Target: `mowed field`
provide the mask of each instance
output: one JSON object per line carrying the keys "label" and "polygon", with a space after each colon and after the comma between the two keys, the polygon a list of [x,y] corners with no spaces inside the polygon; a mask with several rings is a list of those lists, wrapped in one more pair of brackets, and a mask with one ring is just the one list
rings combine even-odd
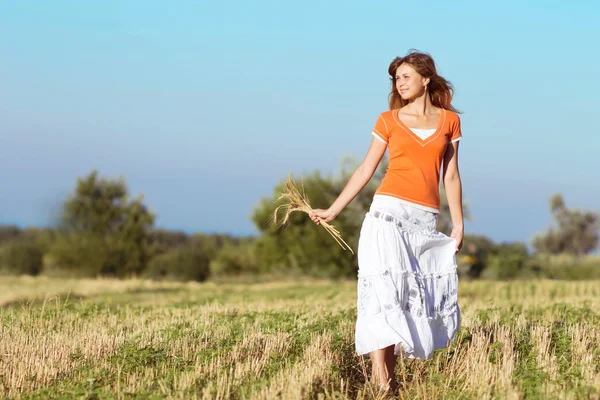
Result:
{"label": "mowed field", "polygon": [[[379,392],[365,380],[370,368],[368,359],[354,355],[353,333],[356,309],[356,283],[306,280],[262,283],[162,283],[138,280],[67,280],[44,278],[1,278],[0,283],[0,395],[4,398],[90,398],[315,399],[382,399],[390,396]],[[515,282],[463,281],[459,287],[462,327],[454,343],[446,349],[438,350],[430,361],[400,359],[395,373],[400,385],[396,398],[451,399],[600,398],[600,281],[519,281]]]}

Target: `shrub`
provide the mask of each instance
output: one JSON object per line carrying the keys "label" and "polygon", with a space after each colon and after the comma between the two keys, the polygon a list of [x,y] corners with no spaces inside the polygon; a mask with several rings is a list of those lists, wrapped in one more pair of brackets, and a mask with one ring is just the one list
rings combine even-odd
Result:
{"label": "shrub", "polygon": [[0,246],[4,243],[6,243],[19,237],[22,233],[21,229],[14,225],[0,225]]}
{"label": "shrub", "polygon": [[591,255],[585,256],[578,256],[570,254],[559,254],[555,255],[543,254],[536,254],[528,261],[528,267],[537,272],[538,276],[551,279],[575,280],[596,279],[600,278],[600,257]]}
{"label": "shrub", "polygon": [[166,253],[169,251],[181,246],[186,245],[189,239],[188,235],[184,232],[180,231],[170,231],[166,229],[156,228],[149,231],[148,236],[148,241],[151,248],[152,254],[157,255]]}
{"label": "shrub", "polygon": [[529,256],[526,246],[522,243],[508,243],[501,244],[494,248],[491,253],[487,258],[486,267],[482,274],[482,278],[491,279],[512,279],[523,276],[527,273],[526,268]]}
{"label": "shrub", "polygon": [[90,234],[59,235],[50,250],[48,261],[48,272],[53,275],[84,277],[94,277],[102,275],[114,275],[119,258],[116,251],[112,250],[110,245],[106,239]]}
{"label": "shrub", "polygon": [[204,281],[209,277],[210,271],[210,259],[200,248],[192,246],[185,246],[154,257],[150,262],[145,272],[146,276],[153,279],[161,279],[183,281]]}
{"label": "shrub", "polygon": [[245,242],[238,245],[228,244],[223,247],[217,254],[215,258],[211,261],[210,268],[212,274],[219,275],[237,275],[257,273],[258,269],[253,243],[249,242]]}
{"label": "shrub", "polygon": [[19,275],[25,274],[30,275],[37,275],[41,272],[43,265],[43,251],[33,243],[26,241],[22,241],[14,240],[4,245],[0,250],[0,270],[1,270],[7,273]]}

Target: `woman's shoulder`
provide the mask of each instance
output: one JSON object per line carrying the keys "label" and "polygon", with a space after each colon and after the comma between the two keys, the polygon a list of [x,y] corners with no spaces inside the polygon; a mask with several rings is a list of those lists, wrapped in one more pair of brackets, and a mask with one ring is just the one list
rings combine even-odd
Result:
{"label": "woman's shoulder", "polygon": [[393,119],[393,113],[398,111],[397,109],[395,110],[388,110],[384,111],[379,114],[379,118],[381,118],[385,120],[386,121],[392,121]]}
{"label": "woman's shoulder", "polygon": [[379,115],[383,116],[384,117],[391,117],[394,111],[397,112],[398,110],[396,109],[394,110],[388,110],[382,111]]}
{"label": "woman's shoulder", "polygon": [[446,119],[452,121],[456,121],[460,120],[460,118],[459,114],[453,111],[446,109],[444,109],[444,112],[446,116]]}
{"label": "woman's shoulder", "polygon": [[461,122],[459,114],[455,112],[450,110],[444,109],[444,121],[445,119],[444,125],[448,126],[451,130],[458,126],[460,126]]}
{"label": "woman's shoulder", "polygon": [[460,131],[461,121],[459,114],[455,112],[450,110],[444,109],[445,116],[445,120],[444,124],[448,129],[449,131],[453,132]]}

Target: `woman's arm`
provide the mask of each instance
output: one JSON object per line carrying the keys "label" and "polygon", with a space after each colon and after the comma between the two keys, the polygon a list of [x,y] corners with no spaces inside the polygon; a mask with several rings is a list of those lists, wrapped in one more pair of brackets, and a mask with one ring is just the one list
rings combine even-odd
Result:
{"label": "woman's arm", "polygon": [[318,226],[321,219],[328,223],[332,220],[349,204],[371,179],[378,165],[386,151],[387,145],[374,137],[368,151],[364,159],[353,174],[345,187],[341,193],[331,206],[327,210],[315,209],[310,215],[311,218]]}
{"label": "woman's arm", "polygon": [[458,165],[458,153],[459,141],[449,144],[444,155],[443,176],[443,181],[452,221],[453,227],[452,232],[450,236],[457,240],[457,252],[461,249],[464,233],[464,225],[462,203],[462,185]]}

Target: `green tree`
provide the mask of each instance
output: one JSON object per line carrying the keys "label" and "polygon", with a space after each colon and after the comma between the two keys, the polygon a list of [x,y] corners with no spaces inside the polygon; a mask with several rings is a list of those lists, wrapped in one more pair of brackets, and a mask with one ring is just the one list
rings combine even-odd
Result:
{"label": "green tree", "polygon": [[534,236],[532,240],[532,245],[538,253],[545,253],[552,254],[567,253],[581,256],[589,253],[597,247],[599,238],[598,234],[600,215],[597,213],[568,209],[565,204],[562,195],[556,194],[550,198],[550,207],[551,213],[556,222],[556,226],[550,228],[544,233],[539,233]]}
{"label": "green tree", "polygon": [[137,275],[143,270],[149,260],[150,252],[148,241],[148,232],[154,221],[154,217],[142,202],[143,195],[130,201],[126,185],[123,179],[112,180],[99,178],[95,169],[85,179],[78,178],[75,193],[68,198],[64,205],[60,230],[61,234],[52,250],[52,255],[57,266],[88,275],[105,275],[126,276]]}
{"label": "green tree", "polygon": [[[292,214],[287,225],[281,228],[273,227],[270,222],[273,212],[280,203],[275,201],[283,190],[283,181],[276,186],[272,197],[264,198],[255,209],[251,219],[262,234],[255,244],[257,264],[261,272],[285,271],[289,273],[306,274],[328,277],[351,276],[356,270],[356,264],[355,257],[348,251],[341,249],[323,228],[315,225],[306,214],[297,212]],[[310,203],[315,208],[328,206],[335,198],[338,193],[338,187],[332,177],[323,177],[317,170],[302,179],[303,184]],[[356,245],[354,228],[358,222],[349,220],[350,213],[343,212],[333,223],[339,230],[346,241],[356,252]]]}

